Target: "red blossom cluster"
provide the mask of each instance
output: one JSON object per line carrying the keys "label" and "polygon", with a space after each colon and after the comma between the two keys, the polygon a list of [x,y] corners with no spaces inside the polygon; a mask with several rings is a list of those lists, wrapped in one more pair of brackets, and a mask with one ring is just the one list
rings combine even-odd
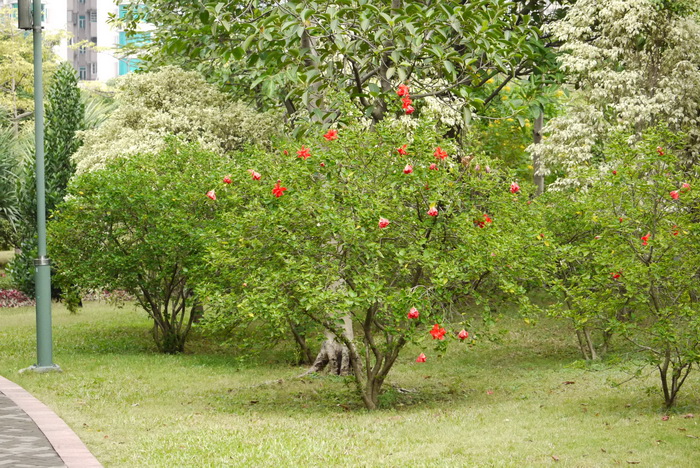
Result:
{"label": "red blossom cluster", "polygon": [[404,84],[400,84],[397,90],[397,96],[401,97],[402,103],[402,107],[406,114],[409,115],[413,113],[415,109],[412,105],[412,101],[410,97],[410,91],[408,86]]}

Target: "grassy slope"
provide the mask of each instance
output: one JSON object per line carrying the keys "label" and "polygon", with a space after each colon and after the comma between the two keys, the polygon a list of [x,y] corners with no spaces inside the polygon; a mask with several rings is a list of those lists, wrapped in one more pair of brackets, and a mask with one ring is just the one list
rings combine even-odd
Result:
{"label": "grassy slope", "polygon": [[472,349],[452,345],[449,355],[439,360],[429,351],[426,365],[412,362],[418,350],[408,349],[390,376],[390,383],[416,392],[402,394],[391,388],[383,397],[387,409],[369,413],[362,409],[347,380],[325,376],[303,381],[292,379],[302,369],[288,365],[279,354],[253,358],[228,355],[195,336],[192,346],[199,353],[167,357],[155,354],[149,338],[149,324],[142,313],[128,308],[118,311],[105,305],[91,304],[77,316],[71,316],[60,306],[54,305],[55,361],[64,368],[63,374],[16,374],[34,361],[34,312],[30,309],[0,310],[0,373],[28,389],[60,414],[106,466],[429,466],[545,466],[588,467],[622,465],[696,467],[700,444],[700,417],[684,419],[682,414],[700,411],[700,385],[696,375],[685,386],[677,413],[662,422],[656,375],[613,388],[607,381],[626,377],[622,368],[600,365],[594,370],[572,365],[578,358],[569,335],[543,326],[511,332],[502,344],[484,344]]}

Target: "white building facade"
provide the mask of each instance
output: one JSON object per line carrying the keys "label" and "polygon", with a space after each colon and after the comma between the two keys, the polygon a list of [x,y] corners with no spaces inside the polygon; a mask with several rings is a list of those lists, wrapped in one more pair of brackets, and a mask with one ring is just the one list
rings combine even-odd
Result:
{"label": "white building facade", "polygon": [[[48,33],[64,31],[68,33],[53,50],[61,60],[70,62],[75,68],[81,80],[93,80],[106,81],[134,70],[138,67],[138,59],[125,57],[119,51],[119,45],[126,45],[127,39],[124,32],[116,29],[108,23],[110,15],[123,16],[124,7],[117,6],[116,0],[45,0],[42,4],[44,28]],[[4,4],[16,9],[18,0],[0,0],[0,4]]]}

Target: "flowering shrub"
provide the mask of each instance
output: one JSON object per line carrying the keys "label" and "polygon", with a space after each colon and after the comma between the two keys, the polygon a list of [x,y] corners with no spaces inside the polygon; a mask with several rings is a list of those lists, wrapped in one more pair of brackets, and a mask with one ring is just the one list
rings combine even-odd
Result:
{"label": "flowering shrub", "polygon": [[[529,186],[523,183],[516,194],[511,191],[512,176],[501,170],[491,170],[488,162],[460,156],[453,143],[440,137],[431,123],[415,121],[412,133],[403,132],[396,122],[381,122],[371,132],[363,128],[342,128],[330,139],[319,136],[271,153],[257,152],[234,159],[226,171],[234,181],[230,184],[217,183],[201,191],[203,200],[207,190],[217,190],[218,219],[211,223],[209,273],[200,281],[202,297],[207,296],[210,306],[206,319],[218,326],[252,316],[283,326],[289,319],[310,321],[320,326],[347,347],[347,357],[366,407],[377,408],[381,386],[406,343],[429,340],[439,348],[480,334],[470,326],[478,316],[487,320],[497,302],[506,299],[527,303],[524,284],[538,275],[536,266],[548,249],[538,237],[537,211],[528,203]],[[445,325],[448,314],[458,308],[465,329],[463,335]],[[436,355],[427,349],[414,361],[422,363]],[[260,173],[260,180],[251,180],[251,169]]]}
{"label": "flowering shrub", "polygon": [[[685,171],[675,156],[679,139],[663,130],[648,131],[643,140],[631,147],[623,136],[611,142],[606,146],[606,157],[616,168],[600,178],[583,192],[571,192],[569,201],[566,193],[556,192],[551,199],[550,224],[557,246],[556,278],[552,284],[561,299],[557,313],[573,320],[584,355],[588,358],[596,358],[596,329],[601,333],[604,351],[612,334],[617,333],[629,340],[658,368],[666,406],[671,406],[692,367],[700,362],[700,303],[697,278],[700,253],[697,248],[700,232],[696,213],[698,201],[696,175]],[[665,151],[657,150],[660,143]]]}
{"label": "flowering shrub", "polygon": [[35,306],[35,301],[31,299],[26,296],[20,291],[12,289],[2,289],[0,292],[0,308],[22,307],[27,306]]}

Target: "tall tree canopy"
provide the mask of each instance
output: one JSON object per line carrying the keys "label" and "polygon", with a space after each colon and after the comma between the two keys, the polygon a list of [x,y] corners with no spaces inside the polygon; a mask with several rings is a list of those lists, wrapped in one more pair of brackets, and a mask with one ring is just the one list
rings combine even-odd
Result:
{"label": "tall tree canopy", "polygon": [[[127,13],[118,21],[132,37],[139,34],[143,19],[155,25],[148,42],[135,41],[131,47],[142,48],[146,66],[175,63],[185,68],[196,68],[214,81],[238,94],[257,98],[259,106],[283,104],[290,115],[308,111],[315,120],[331,120],[348,114],[347,95],[354,107],[375,121],[381,120],[389,111],[401,112],[398,105],[390,106],[388,97],[399,83],[409,83],[416,92],[414,97],[437,96],[459,108],[467,119],[473,111],[479,112],[490,103],[510,79],[518,77],[542,77],[554,67],[553,53],[546,46],[537,23],[558,14],[557,8],[546,7],[552,2],[495,0],[401,1],[337,0],[321,3],[309,0],[236,2],[164,0],[144,0],[123,5]],[[501,77],[496,86],[484,86],[495,76]]]}

